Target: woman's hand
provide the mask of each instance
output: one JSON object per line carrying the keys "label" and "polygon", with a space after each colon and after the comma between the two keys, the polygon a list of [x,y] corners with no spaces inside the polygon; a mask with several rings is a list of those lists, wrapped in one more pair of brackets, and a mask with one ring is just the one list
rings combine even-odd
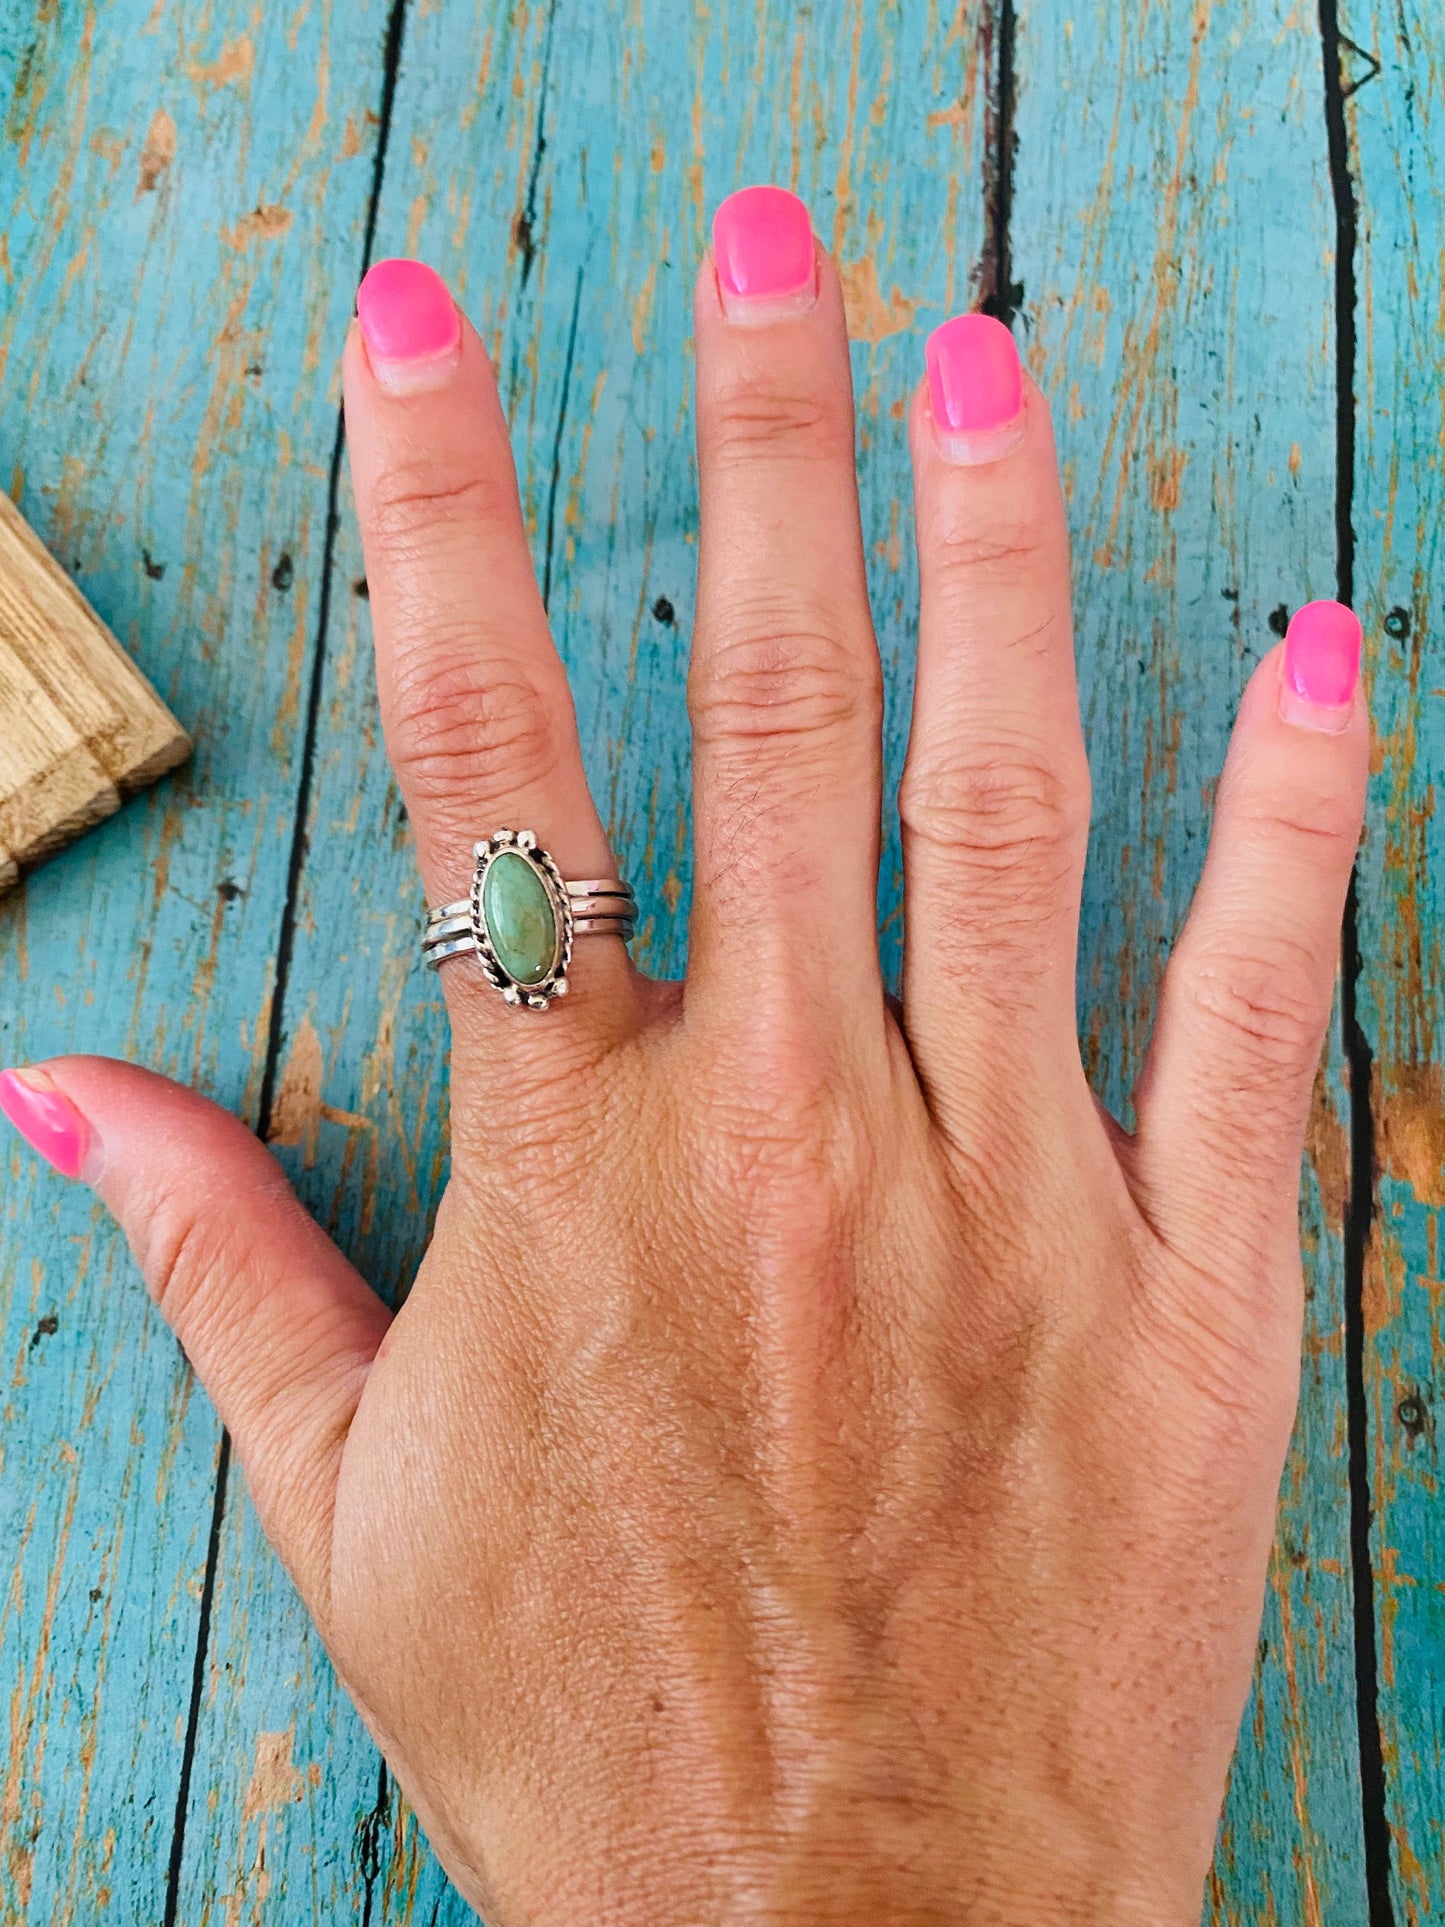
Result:
{"label": "woman's hand", "polygon": [[[1367,752],[1357,624],[1332,604],[1305,611],[1245,692],[1201,888],[1168,970],[1133,1138],[1100,1113],[1080,1066],[1073,974],[1090,799],[1074,680],[1065,517],[1047,408],[999,325],[974,317],[938,331],[911,415],[922,589],[914,726],[903,790],[908,942],[901,1013],[884,997],[876,938],[881,688],[860,540],[847,341],[837,276],[794,198],[768,189],[726,202],[698,285],[696,327],[702,535],[693,671],[696,885],[686,985],[644,982],[614,939],[578,943],[569,997],[544,1015],[508,1007],[468,957],[442,967],[453,1028],[451,1183],[417,1284],[394,1321],[296,1204],[267,1152],[219,1109],[134,1067],[70,1057],[4,1080],[4,1105],[33,1142],[100,1189],[235,1438],[258,1506],[340,1669],[456,1883],[496,1927],[623,1923],[1193,1923],[1254,1654],[1276,1490],[1294,1411],[1302,1305],[1296,1194],[1309,1091],[1331,1003],[1342,902],[1360,827]],[[529,826],[573,878],[612,870],[530,563],[499,399],[483,348],[428,270],[385,263],[366,282],[344,372],[387,735],[432,903],[466,895],[478,836]]]}

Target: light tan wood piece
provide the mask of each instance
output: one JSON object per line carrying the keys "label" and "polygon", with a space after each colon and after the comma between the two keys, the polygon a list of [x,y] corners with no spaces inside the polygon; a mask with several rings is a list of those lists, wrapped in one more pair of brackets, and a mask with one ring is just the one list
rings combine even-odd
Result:
{"label": "light tan wood piece", "polygon": [[12,886],[22,871],[49,856],[118,808],[124,798],[180,763],[189,754],[191,740],[4,493],[0,491],[0,893]]}

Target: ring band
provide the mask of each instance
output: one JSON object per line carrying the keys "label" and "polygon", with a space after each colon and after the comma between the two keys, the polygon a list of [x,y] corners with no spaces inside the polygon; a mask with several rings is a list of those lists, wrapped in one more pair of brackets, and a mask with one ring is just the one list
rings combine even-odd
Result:
{"label": "ring band", "polygon": [[637,923],[636,897],[629,885],[617,877],[566,880],[532,832],[503,829],[473,847],[476,861],[470,896],[429,910],[421,941],[424,962],[433,970],[456,956],[476,955],[486,979],[512,1004],[540,1011],[567,991],[573,941],[582,936],[611,936],[630,942]]}

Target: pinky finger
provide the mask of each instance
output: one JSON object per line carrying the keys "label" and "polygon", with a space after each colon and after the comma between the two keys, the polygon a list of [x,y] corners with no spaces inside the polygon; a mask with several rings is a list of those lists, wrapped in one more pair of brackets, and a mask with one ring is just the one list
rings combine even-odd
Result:
{"label": "pinky finger", "polygon": [[1369,722],[1359,683],[1361,632],[1357,618],[1339,603],[1313,603],[1297,613],[1285,642],[1262,662],[1247,688],[1222,777],[1209,854],[1191,912],[1166,973],[1151,1051],[1137,1097],[1139,1129],[1134,1172],[1142,1206],[1167,1244],[1205,1266],[1229,1240],[1256,1253],[1296,1239],[1299,1175],[1313,1082],[1333,1002],[1344,904],[1362,825],[1369,756]]}

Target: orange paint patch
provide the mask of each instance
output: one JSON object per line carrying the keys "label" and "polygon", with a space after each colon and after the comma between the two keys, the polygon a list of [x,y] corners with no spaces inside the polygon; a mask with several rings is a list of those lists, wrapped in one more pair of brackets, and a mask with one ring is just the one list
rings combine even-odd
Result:
{"label": "orange paint patch", "polygon": [[140,158],[139,175],[136,198],[155,191],[175,158],[177,139],[176,126],[170,115],[162,108],[157,110],[151,122]]}
{"label": "orange paint patch", "polygon": [[242,35],[225,43],[221,53],[215,61],[208,63],[191,62],[188,67],[189,78],[196,86],[218,88],[249,80],[254,68],[254,49],[249,36]]}
{"label": "orange paint patch", "polygon": [[1179,507],[1182,497],[1182,482],[1187,462],[1187,455],[1183,450],[1169,449],[1151,453],[1148,459],[1150,498],[1152,507],[1159,513],[1175,512]]}
{"label": "orange paint patch", "polygon": [[302,1799],[306,1784],[292,1762],[293,1728],[282,1732],[258,1733],[251,1777],[243,1805],[243,1816],[247,1821]]}
{"label": "orange paint patch", "polygon": [[1391,1066],[1380,1106],[1381,1158],[1388,1176],[1410,1186],[1419,1202],[1432,1207],[1445,1206],[1445,1086],[1438,1063]]}
{"label": "orange paint patch", "polygon": [[1318,1185],[1321,1205],[1327,1225],[1336,1234],[1342,1229],[1349,1196],[1349,1147],[1347,1133],[1333,1106],[1323,1063],[1316,1073],[1307,1132],[1307,1154]]}
{"label": "orange paint patch", "polygon": [[881,289],[876,264],[870,255],[853,262],[841,264],[840,270],[850,339],[874,344],[908,329],[920,304],[904,296],[896,286],[886,299]]}
{"label": "orange paint patch", "polygon": [[646,279],[633,306],[631,328],[634,350],[640,357],[645,350],[655,294],[657,269],[655,260],[649,267]]}
{"label": "orange paint patch", "polygon": [[276,204],[259,204],[254,210],[239,219],[232,227],[222,230],[222,240],[235,251],[245,250],[254,241],[264,242],[279,238],[288,232],[294,220],[292,211]]}
{"label": "orange paint patch", "polygon": [[306,1168],[314,1166],[321,1122],[325,1121],[351,1132],[370,1132],[370,1119],[325,1102],[322,1096],[324,1068],[321,1040],[309,1018],[303,1018],[296,1032],[278,1088],[267,1142],[289,1145],[303,1145]]}

